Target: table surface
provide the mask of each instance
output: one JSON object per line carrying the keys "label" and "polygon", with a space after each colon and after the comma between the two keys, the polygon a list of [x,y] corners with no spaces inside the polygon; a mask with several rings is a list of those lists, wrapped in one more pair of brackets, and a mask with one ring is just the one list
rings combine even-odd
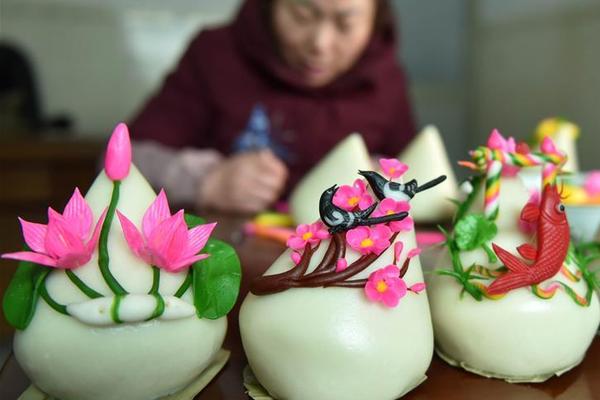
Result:
{"label": "table surface", "polygon": [[[600,399],[600,338],[596,337],[583,362],[578,366],[561,377],[555,377],[543,383],[531,384],[510,384],[500,380],[484,378],[450,366],[435,356],[427,373],[429,379],[407,395],[403,399],[484,399],[570,399],[585,400]],[[255,237],[244,237],[241,232],[241,227],[246,218],[229,216],[209,216],[208,220],[216,220],[220,222],[214,236],[232,243],[236,248],[242,261],[243,277],[240,295],[235,308],[228,316],[229,326],[224,346],[231,351],[231,357],[226,366],[208,386],[195,399],[248,399],[242,383],[242,372],[247,363],[242,347],[238,326],[238,316],[240,304],[248,291],[249,283],[255,277],[261,274],[279,255],[283,249],[282,245],[268,240]],[[2,317],[0,324],[0,359],[2,366],[0,370],[0,399],[15,399],[29,386],[29,381],[10,352],[10,339],[12,332]],[[0,252],[14,250],[20,241],[20,231],[16,223],[2,223],[0,238]],[[0,277],[0,296],[8,283],[8,271],[14,270],[14,264],[2,260],[0,267],[4,272]]]}

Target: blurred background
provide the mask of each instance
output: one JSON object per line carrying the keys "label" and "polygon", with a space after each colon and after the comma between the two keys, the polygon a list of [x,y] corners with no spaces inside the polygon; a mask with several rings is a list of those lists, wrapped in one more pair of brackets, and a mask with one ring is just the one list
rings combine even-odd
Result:
{"label": "blurred background", "polygon": [[[466,149],[482,142],[495,126],[505,135],[527,138],[541,118],[558,115],[576,122],[582,130],[579,146],[582,169],[594,168],[595,154],[600,147],[600,73],[600,52],[597,44],[600,33],[600,2],[596,0],[448,0],[434,4],[416,0],[392,0],[402,35],[398,55],[408,70],[413,103],[420,126],[430,123],[439,126],[453,160],[464,157]],[[2,0],[1,9],[2,78],[3,84],[0,100],[1,138],[18,135],[23,131],[66,132],[73,137],[86,139],[107,137],[117,121],[126,120],[157,87],[179,57],[191,36],[201,28],[229,21],[236,12],[239,0],[174,0],[167,3],[159,0]],[[33,99],[28,100],[5,84],[10,53],[15,53],[29,69],[33,78]],[[29,122],[20,121],[13,111],[22,101],[29,101]]]}
{"label": "blurred background", "polygon": [[[159,0],[2,0],[0,14],[1,73],[0,102],[0,202],[16,208],[48,201],[52,204],[64,201],[74,184],[86,188],[90,184],[103,144],[117,122],[131,117],[171,70],[194,33],[205,27],[225,23],[234,16],[240,0],[174,0],[167,3]],[[519,139],[529,139],[538,121],[549,116],[561,116],[581,125],[581,135],[578,144],[581,170],[599,168],[596,154],[600,148],[600,53],[598,45],[600,34],[600,2],[596,0],[448,0],[434,4],[417,0],[392,0],[400,31],[398,58],[407,67],[410,83],[410,93],[419,127],[436,124],[443,135],[451,160],[465,159],[467,150],[484,142],[493,127]]]}

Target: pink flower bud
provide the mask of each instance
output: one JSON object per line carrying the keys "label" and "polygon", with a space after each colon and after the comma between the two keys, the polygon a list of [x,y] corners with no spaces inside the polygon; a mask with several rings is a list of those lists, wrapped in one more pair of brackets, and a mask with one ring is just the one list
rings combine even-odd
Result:
{"label": "pink flower bud", "polygon": [[108,143],[105,161],[105,172],[110,179],[114,181],[122,180],[128,175],[131,163],[132,154],[128,128],[124,123],[119,123],[114,130]]}

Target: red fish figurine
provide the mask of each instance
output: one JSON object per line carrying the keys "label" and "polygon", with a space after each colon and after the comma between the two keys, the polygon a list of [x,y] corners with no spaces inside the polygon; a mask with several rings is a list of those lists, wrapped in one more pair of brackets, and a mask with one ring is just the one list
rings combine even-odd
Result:
{"label": "red fish figurine", "polygon": [[529,202],[523,209],[521,215],[522,220],[533,223],[537,221],[537,248],[530,244],[523,244],[517,248],[518,253],[525,259],[534,263],[528,264],[496,244],[492,244],[494,251],[509,271],[497,279],[487,288],[490,295],[502,294],[514,289],[540,283],[552,277],[559,272],[566,257],[570,241],[569,227],[565,212],[565,208],[555,185],[546,185],[543,192],[540,208]]}

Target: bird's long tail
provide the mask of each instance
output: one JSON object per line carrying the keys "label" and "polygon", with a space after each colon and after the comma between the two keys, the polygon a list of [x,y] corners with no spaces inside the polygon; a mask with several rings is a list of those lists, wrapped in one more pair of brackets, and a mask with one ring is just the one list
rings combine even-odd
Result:
{"label": "bird's long tail", "polygon": [[379,217],[374,217],[365,219],[360,222],[359,221],[359,225],[372,225],[390,222],[403,220],[409,215],[408,212],[399,212],[401,213],[392,214]]}

